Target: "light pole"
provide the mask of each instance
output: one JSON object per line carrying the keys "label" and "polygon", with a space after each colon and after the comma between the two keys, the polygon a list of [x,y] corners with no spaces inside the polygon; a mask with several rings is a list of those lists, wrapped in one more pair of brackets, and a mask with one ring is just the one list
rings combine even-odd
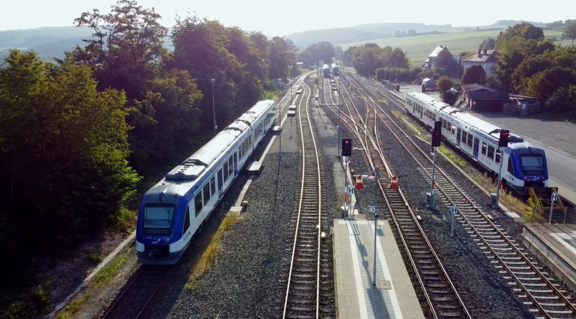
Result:
{"label": "light pole", "polygon": [[341,156],[340,155],[340,134],[341,114],[341,107],[339,93],[339,87],[337,87],[337,91],[334,92],[335,97],[336,97],[339,109],[339,114],[337,127],[337,137],[338,135],[337,142],[337,157]]}
{"label": "light pole", "polygon": [[373,278],[373,286],[376,286],[376,269],[377,257],[376,253],[377,241],[377,233],[378,223],[377,225],[378,218],[377,203],[377,199],[378,179],[379,169],[377,166],[375,169],[375,176],[374,174],[375,180],[374,205],[374,216],[375,220],[374,231],[374,257]]}
{"label": "light pole", "polygon": [[216,135],[217,127],[217,125],[215,117],[215,103],[214,86],[215,80],[213,77],[211,80],[212,88],[213,106],[213,111],[214,129],[214,135]]}

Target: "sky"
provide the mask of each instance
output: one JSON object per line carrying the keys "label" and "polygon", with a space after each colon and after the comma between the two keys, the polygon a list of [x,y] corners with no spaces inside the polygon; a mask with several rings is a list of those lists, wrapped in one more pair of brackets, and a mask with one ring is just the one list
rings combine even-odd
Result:
{"label": "sky", "polygon": [[[238,26],[248,31],[262,31],[268,36],[281,36],[302,31],[352,26],[365,23],[402,22],[414,22],[428,24],[452,24],[452,26],[479,26],[491,24],[498,20],[521,20],[547,22],[576,18],[576,0],[547,0],[544,6],[534,0],[488,0],[460,2],[446,1],[448,8],[441,7],[433,1],[427,0],[393,1],[369,0],[332,0],[328,1],[302,0],[281,1],[259,0],[199,0],[187,1],[165,0],[139,0],[139,4],[145,7],[153,7],[163,18],[163,24],[168,27],[173,26],[176,14],[183,15],[195,11],[198,16],[216,19],[228,26]],[[0,30],[22,29],[52,26],[70,26],[81,13],[96,8],[106,13],[117,0],[5,0],[0,9]]]}

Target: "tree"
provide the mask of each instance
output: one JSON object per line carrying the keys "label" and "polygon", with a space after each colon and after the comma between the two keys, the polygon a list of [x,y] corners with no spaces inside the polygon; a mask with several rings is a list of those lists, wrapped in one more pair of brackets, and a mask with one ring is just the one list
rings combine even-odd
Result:
{"label": "tree", "polygon": [[572,40],[572,44],[574,44],[574,40],[576,39],[576,24],[572,24],[570,25],[566,25],[564,28],[564,30],[563,35],[571,39]]}
{"label": "tree", "polygon": [[453,82],[446,76],[442,76],[438,79],[437,84],[437,89],[442,93],[446,92],[452,88],[453,84]]}
{"label": "tree", "polygon": [[341,46],[334,46],[334,55],[337,60],[341,60],[342,59],[342,55],[344,51],[343,50]]}
{"label": "tree", "polygon": [[311,59],[310,64],[315,66],[321,58],[325,64],[329,64],[332,62],[332,58],[336,55],[334,47],[331,43],[326,41],[321,41],[323,42],[316,43],[309,46],[301,53],[301,56],[309,57]]}
{"label": "tree", "polygon": [[[114,221],[132,198],[139,178],[134,170],[128,166],[127,158],[129,153],[127,138],[130,127],[124,120],[127,115],[125,94],[111,88],[99,93],[89,67],[68,62],[58,66],[40,60],[34,52],[21,52],[13,49],[7,58],[5,68],[0,70],[0,138],[2,149],[0,156],[0,189],[7,190],[0,193],[0,259],[7,261],[25,260],[40,251],[50,254],[58,252],[64,247],[74,246],[81,240],[102,232],[104,227]],[[0,263],[0,268],[9,267],[8,263]]]}
{"label": "tree", "polygon": [[463,85],[476,83],[484,85],[486,84],[486,74],[482,66],[477,65],[473,66],[472,66],[465,71],[462,79],[462,83]]}
{"label": "tree", "polygon": [[458,62],[455,61],[453,57],[448,50],[444,50],[440,51],[436,59],[434,59],[434,63],[436,68],[440,68],[445,70],[444,73],[445,75],[452,76],[456,75],[456,74],[458,70]]}
{"label": "tree", "polygon": [[484,50],[493,50],[496,44],[496,39],[492,38],[487,38],[480,44],[479,49]]}
{"label": "tree", "polygon": [[567,88],[563,87],[556,90],[545,103],[548,109],[554,112],[561,113],[572,113],[572,117],[576,112],[576,86],[572,85]]}
{"label": "tree", "polygon": [[560,88],[567,88],[572,85],[576,85],[576,70],[559,67],[554,67],[554,68],[546,70],[535,75],[528,80],[526,89],[527,93],[545,102],[550,98],[552,94]]}
{"label": "tree", "polygon": [[417,33],[414,29],[410,29],[408,32],[408,36],[416,36],[417,34]]}

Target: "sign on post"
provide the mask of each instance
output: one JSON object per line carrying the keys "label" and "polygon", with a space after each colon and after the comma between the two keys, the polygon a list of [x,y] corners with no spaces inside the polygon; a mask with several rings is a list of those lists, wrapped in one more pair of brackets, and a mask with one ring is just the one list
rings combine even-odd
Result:
{"label": "sign on post", "polygon": [[549,224],[551,224],[552,217],[553,213],[554,203],[557,199],[557,194],[556,192],[552,192],[551,197],[551,202],[549,216]]}
{"label": "sign on post", "polygon": [[373,214],[376,212],[376,207],[374,206],[369,206],[369,212]]}
{"label": "sign on post", "polygon": [[554,192],[551,194],[551,200],[554,201],[552,202],[557,201],[557,194],[558,193]]}
{"label": "sign on post", "polygon": [[451,209],[452,216],[453,215],[457,215],[457,207],[455,206],[454,205]]}

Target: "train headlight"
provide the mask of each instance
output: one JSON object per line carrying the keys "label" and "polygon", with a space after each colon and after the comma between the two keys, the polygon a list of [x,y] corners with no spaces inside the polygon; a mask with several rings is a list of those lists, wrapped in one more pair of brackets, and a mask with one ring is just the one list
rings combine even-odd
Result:
{"label": "train headlight", "polygon": [[170,238],[168,237],[166,238],[165,239],[166,242],[170,241]]}

